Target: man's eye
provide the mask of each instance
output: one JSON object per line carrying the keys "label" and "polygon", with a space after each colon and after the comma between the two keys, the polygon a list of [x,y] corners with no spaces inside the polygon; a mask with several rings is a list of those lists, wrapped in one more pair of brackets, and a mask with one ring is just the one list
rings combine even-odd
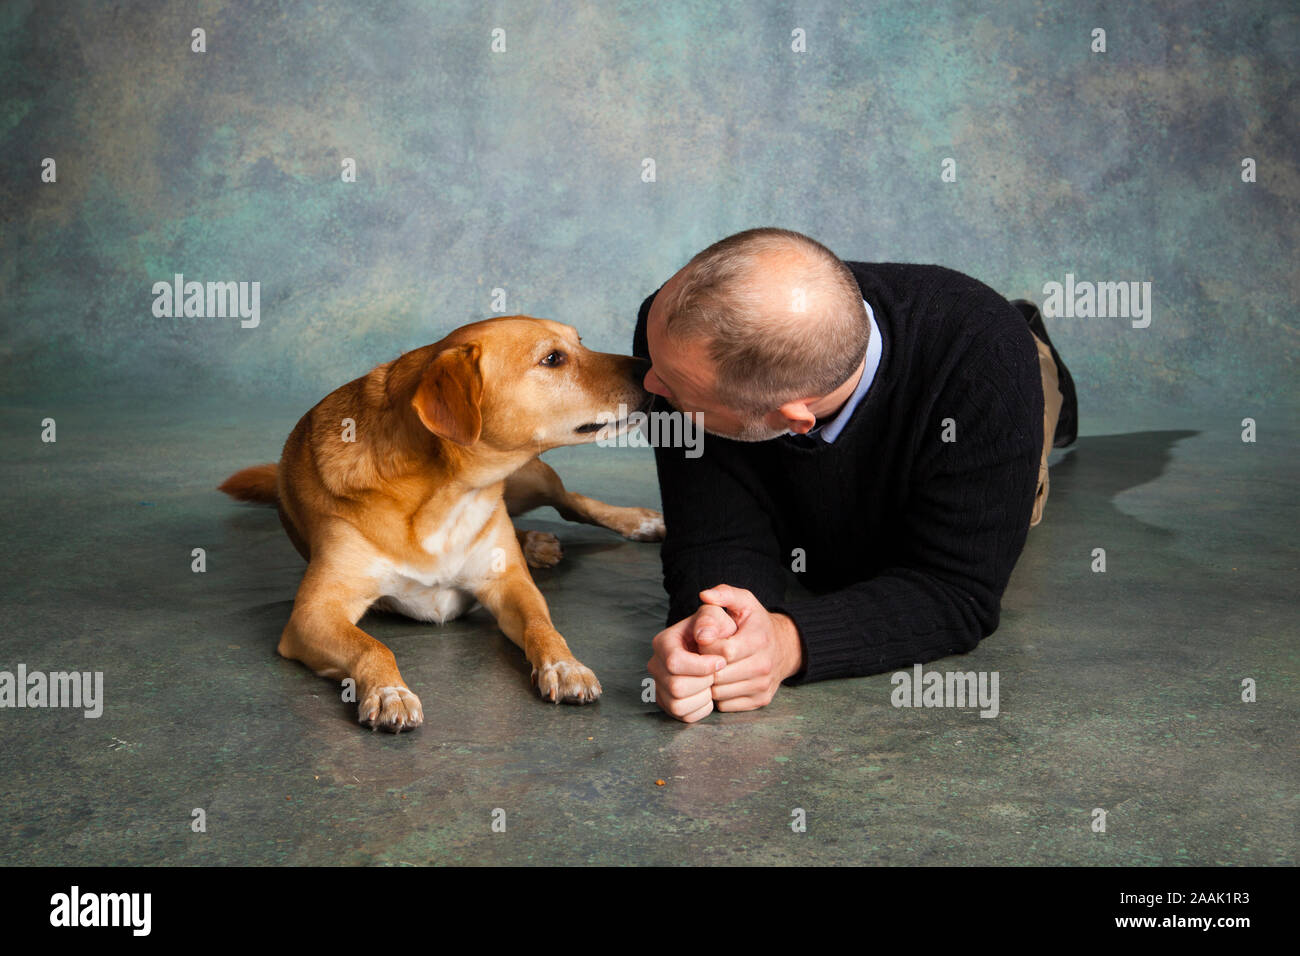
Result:
{"label": "man's eye", "polygon": [[546,367],[556,367],[562,365],[566,358],[565,354],[559,351],[552,351],[541,360],[539,364]]}

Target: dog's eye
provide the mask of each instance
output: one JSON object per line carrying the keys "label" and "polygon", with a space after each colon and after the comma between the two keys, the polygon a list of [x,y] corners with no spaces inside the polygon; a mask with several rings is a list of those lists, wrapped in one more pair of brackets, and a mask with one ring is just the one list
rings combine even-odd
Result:
{"label": "dog's eye", "polygon": [[562,365],[566,358],[565,354],[559,351],[552,351],[543,358],[539,364],[546,367],[556,367]]}

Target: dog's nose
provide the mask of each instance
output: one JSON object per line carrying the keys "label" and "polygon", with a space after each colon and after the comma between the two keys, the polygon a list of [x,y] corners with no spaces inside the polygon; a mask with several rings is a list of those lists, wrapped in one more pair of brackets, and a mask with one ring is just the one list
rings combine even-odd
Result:
{"label": "dog's nose", "polygon": [[629,367],[629,376],[631,380],[637,387],[645,390],[649,390],[646,382],[647,376],[651,371],[651,363],[647,360],[639,358],[632,358]]}

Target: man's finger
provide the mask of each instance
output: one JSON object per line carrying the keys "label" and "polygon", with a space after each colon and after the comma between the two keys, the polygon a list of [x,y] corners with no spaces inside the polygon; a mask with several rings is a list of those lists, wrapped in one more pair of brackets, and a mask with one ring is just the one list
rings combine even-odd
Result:
{"label": "man's finger", "polygon": [[695,628],[693,635],[696,647],[700,654],[719,654],[729,663],[737,659],[738,648],[733,646],[730,639],[736,633],[737,623],[722,607],[705,604],[694,614]]}
{"label": "man's finger", "polygon": [[652,648],[656,654],[666,654],[675,648],[685,646],[686,637],[691,627],[691,618],[685,618],[656,634],[652,640]]}
{"label": "man's finger", "polygon": [[728,664],[737,660],[746,655],[743,651],[746,646],[736,643],[736,637],[738,633],[733,624],[731,630],[724,633],[713,632],[707,636],[698,632],[695,636],[696,646],[700,654],[718,655],[724,658]]}
{"label": "man's finger", "polygon": [[[770,655],[752,653],[743,657],[731,658],[732,662],[714,675],[713,685],[725,684],[732,685],[757,679],[770,680],[772,665]],[[737,643],[737,650],[744,651],[745,647]],[[736,643],[737,639],[732,638],[732,642]]]}
{"label": "man's finger", "polygon": [[687,632],[690,618],[686,618],[658,633],[652,641],[654,655],[651,661],[658,660],[663,661],[666,673],[690,676],[704,676],[713,674],[728,663],[723,655],[702,656],[689,649],[686,644]]}
{"label": "man's finger", "polygon": [[704,654],[721,656],[727,666],[739,661],[753,652],[749,649],[747,644],[739,643],[735,635],[727,638],[719,638],[701,645],[700,650]]}
{"label": "man's finger", "polygon": [[701,592],[699,596],[702,602],[724,608],[740,623],[756,610],[762,606],[749,590],[721,584]]}
{"label": "man's finger", "polygon": [[711,697],[716,702],[726,701],[749,697],[760,698],[769,688],[769,681],[764,678],[753,678],[727,684],[714,684],[711,688]]}
{"label": "man's finger", "polygon": [[713,701],[710,699],[706,704],[694,712],[684,717],[678,718],[684,722],[689,723],[695,722],[706,716],[713,711],[714,707]]}
{"label": "man's finger", "polygon": [[692,617],[692,635],[698,644],[729,636],[736,631],[736,621],[722,608],[716,605],[703,604]]}
{"label": "man's finger", "polygon": [[708,690],[714,681],[712,675],[699,677],[677,675],[667,670],[659,659],[655,658],[648,664],[648,671],[655,681],[657,697],[661,695],[670,699],[679,699],[689,697]]}
{"label": "man's finger", "polygon": [[720,712],[739,712],[756,710],[766,706],[771,702],[770,698],[765,699],[760,697],[746,696],[716,702],[715,707]]}
{"label": "man's finger", "polygon": [[693,714],[707,704],[711,705],[712,699],[708,687],[702,691],[684,698],[675,698],[657,692],[656,700],[660,707],[672,716],[680,718]]}
{"label": "man's finger", "polygon": [[663,658],[667,674],[695,677],[710,677],[727,665],[728,661],[721,653],[696,654],[683,648],[672,651]]}
{"label": "man's finger", "polygon": [[743,624],[734,634],[727,638],[712,642],[701,648],[702,652],[722,655],[730,667],[757,654],[765,647],[767,639],[757,626],[750,624]]}

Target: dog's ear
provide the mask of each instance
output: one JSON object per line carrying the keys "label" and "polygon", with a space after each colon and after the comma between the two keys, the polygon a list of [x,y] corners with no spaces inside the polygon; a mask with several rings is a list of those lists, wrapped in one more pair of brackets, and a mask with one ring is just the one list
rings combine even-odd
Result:
{"label": "dog's ear", "polygon": [[479,440],[482,426],[481,405],[483,382],[480,366],[481,350],[477,344],[466,344],[439,352],[426,366],[412,403],[423,424],[434,434],[461,445],[469,445]]}

